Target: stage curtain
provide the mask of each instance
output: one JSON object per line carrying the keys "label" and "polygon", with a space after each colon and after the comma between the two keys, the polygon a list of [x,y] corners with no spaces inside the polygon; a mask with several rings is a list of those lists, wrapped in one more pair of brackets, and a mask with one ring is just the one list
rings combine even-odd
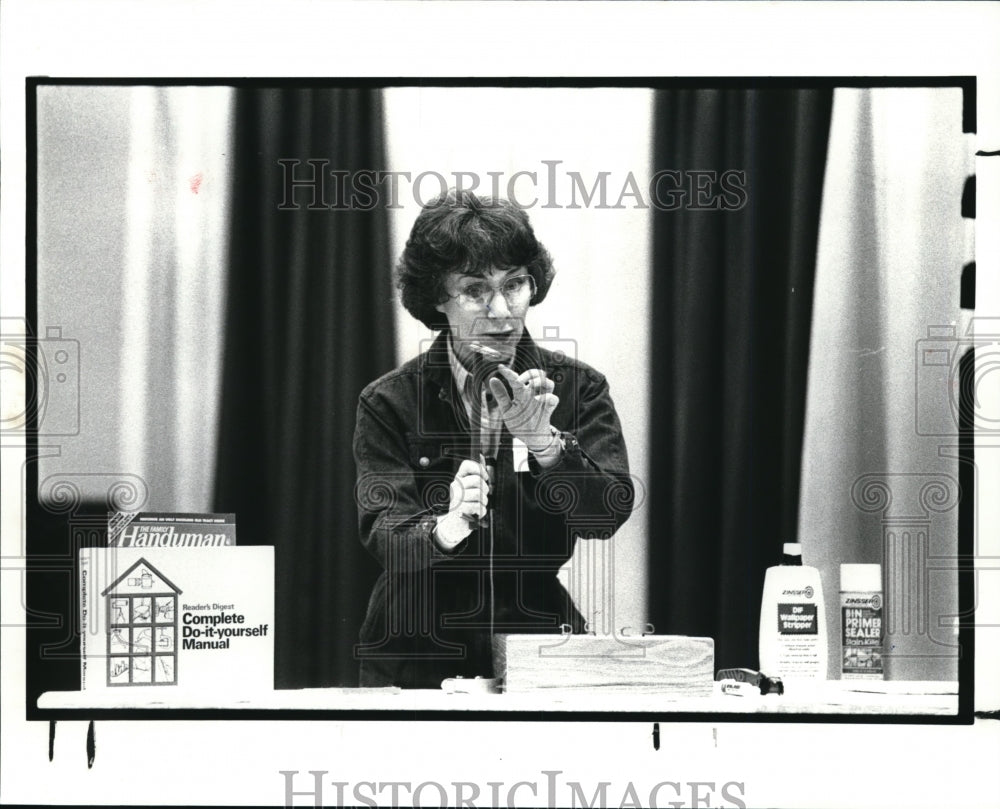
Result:
{"label": "stage curtain", "polygon": [[[352,653],[377,568],[359,545],[354,497],[355,471],[351,449],[357,401],[362,387],[394,365],[394,334],[388,228],[384,209],[343,209],[344,199],[331,171],[385,170],[382,102],[376,90],[314,89],[237,89],[230,272],[216,497],[216,510],[236,512],[239,544],[273,544],[275,551],[275,685],[279,688],[357,685],[357,666]],[[314,167],[326,177],[323,186],[290,188],[289,180],[312,179]]]}
{"label": "stage curtain", "polygon": [[[959,460],[959,395],[973,393],[969,385],[959,385],[959,360],[974,343],[970,313],[961,311],[961,268],[974,257],[972,231],[962,198],[974,161],[972,139],[962,133],[963,95],[961,88],[916,88],[836,89],[818,251],[812,334],[814,352],[809,371],[799,529],[804,552],[823,572],[826,603],[836,625],[840,563],[881,563],[884,593],[885,665],[888,680],[955,680],[958,675],[958,649],[953,620],[958,612],[957,544],[960,504],[968,507],[974,488],[960,481],[974,469]],[[834,631],[829,636],[829,675],[840,677],[840,639]]]}
{"label": "stage curtain", "polygon": [[[659,185],[663,204],[680,198],[677,210],[654,209],[653,245],[650,466],[649,497],[649,609],[658,633],[714,637],[717,667],[757,666],[758,616],[765,568],[780,561],[781,543],[795,540],[812,298],[821,197],[833,92],[813,89],[722,89],[658,91],[655,106],[653,171],[684,171],[682,198],[667,193],[676,183],[669,178]],[[729,193],[717,198],[738,210],[697,209],[699,182],[711,198],[720,185],[690,174],[692,170],[728,175]]]}

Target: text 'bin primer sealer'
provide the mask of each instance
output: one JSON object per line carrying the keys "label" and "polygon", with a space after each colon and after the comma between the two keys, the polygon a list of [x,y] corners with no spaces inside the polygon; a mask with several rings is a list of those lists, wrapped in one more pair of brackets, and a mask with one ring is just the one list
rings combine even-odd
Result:
{"label": "text 'bin primer sealer'", "polygon": [[827,635],[822,585],[819,572],[815,567],[802,565],[802,552],[800,543],[784,543],[782,564],[766,569],[760,619],[759,642],[760,669],[785,681],[824,681],[827,676]]}
{"label": "text 'bin primer sealer'", "polygon": [[861,679],[884,680],[883,647],[883,613],[884,601],[882,591],[881,564],[840,564],[841,637],[842,643],[841,666],[841,679]]}

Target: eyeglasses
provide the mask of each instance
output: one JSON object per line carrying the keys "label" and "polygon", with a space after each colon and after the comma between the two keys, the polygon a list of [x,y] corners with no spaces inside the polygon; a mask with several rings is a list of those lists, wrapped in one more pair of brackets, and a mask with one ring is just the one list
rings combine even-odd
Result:
{"label": "eyeglasses", "polygon": [[534,297],[536,291],[535,280],[530,274],[509,277],[498,286],[482,281],[476,281],[469,283],[460,289],[459,293],[453,297],[457,298],[460,304],[467,308],[480,308],[486,306],[493,298],[494,294],[498,291],[502,294],[509,307],[524,303]]}

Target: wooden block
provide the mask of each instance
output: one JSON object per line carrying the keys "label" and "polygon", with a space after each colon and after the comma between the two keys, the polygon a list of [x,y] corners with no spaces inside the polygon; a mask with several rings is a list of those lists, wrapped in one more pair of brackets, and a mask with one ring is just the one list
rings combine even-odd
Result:
{"label": "wooden block", "polygon": [[543,689],[591,689],[640,693],[668,693],[680,696],[712,696],[714,674],[714,641],[710,638],[671,636],[620,637],[579,635],[500,634],[493,641],[496,675],[504,678],[506,692],[528,692]]}

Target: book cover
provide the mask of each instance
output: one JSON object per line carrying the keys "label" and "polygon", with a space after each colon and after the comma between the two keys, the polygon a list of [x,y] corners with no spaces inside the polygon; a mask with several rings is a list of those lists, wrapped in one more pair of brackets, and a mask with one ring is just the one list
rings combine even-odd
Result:
{"label": "book cover", "polygon": [[235,514],[143,512],[109,512],[108,545],[120,547],[215,547],[236,545]]}
{"label": "book cover", "polygon": [[273,548],[268,546],[224,547],[123,547],[80,549],[81,683],[82,689],[180,689],[197,692],[244,690],[254,692],[273,690],[274,608]]}

